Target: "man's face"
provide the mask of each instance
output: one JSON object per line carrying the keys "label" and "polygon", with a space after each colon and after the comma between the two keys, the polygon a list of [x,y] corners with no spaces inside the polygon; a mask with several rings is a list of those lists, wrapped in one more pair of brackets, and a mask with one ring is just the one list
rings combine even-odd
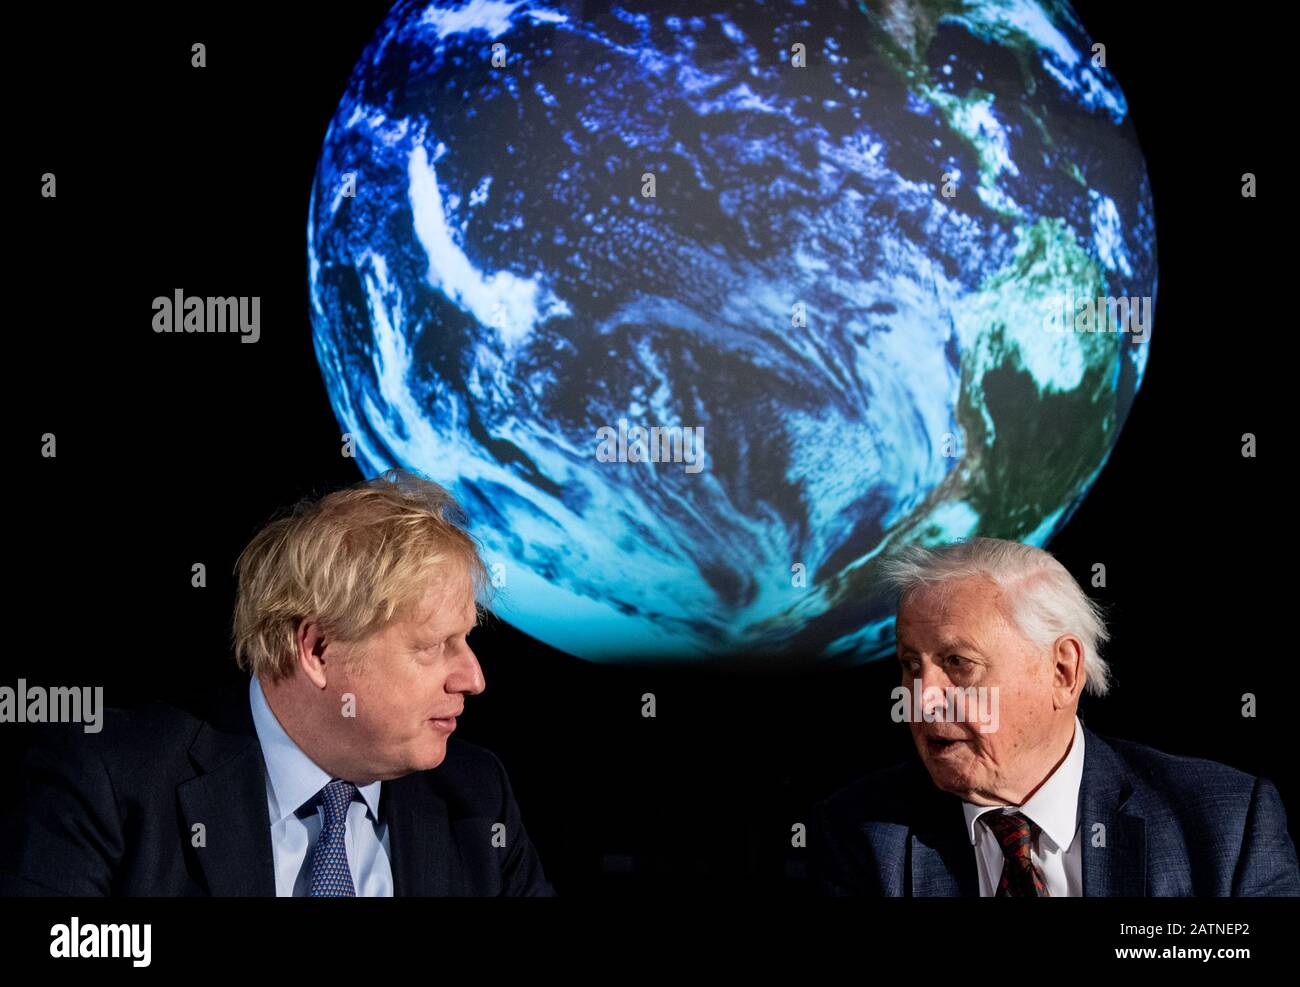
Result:
{"label": "man's face", "polygon": [[910,729],[919,754],[936,787],[978,804],[1019,804],[1051,772],[1059,755],[1060,711],[1054,706],[1053,663],[1048,652],[1026,639],[1005,613],[1003,592],[992,581],[981,576],[948,581],[946,598],[934,587],[923,589],[908,598],[897,616],[897,639],[903,686],[926,695],[933,686],[942,692],[948,688],[986,687],[997,690],[996,730],[981,732],[973,703],[967,705],[966,722],[911,722]]}
{"label": "man's face", "polygon": [[[431,583],[419,601],[385,628],[358,642],[332,644],[329,655],[340,660],[330,675],[327,687],[343,710],[345,693],[355,695],[355,718],[340,717],[338,736],[346,739],[349,752],[363,766],[358,774],[385,780],[438,766],[446,755],[446,746],[467,697],[485,690],[483,673],[466,639],[477,620],[473,588],[466,572],[453,570]],[[355,671],[348,660],[359,657]]]}

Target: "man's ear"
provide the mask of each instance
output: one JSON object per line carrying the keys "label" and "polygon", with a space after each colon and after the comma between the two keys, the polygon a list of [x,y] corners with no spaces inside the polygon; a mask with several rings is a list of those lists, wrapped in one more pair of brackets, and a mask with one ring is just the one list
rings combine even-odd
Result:
{"label": "man's ear", "polygon": [[327,672],[326,650],[330,643],[326,640],[321,625],[314,620],[305,619],[300,621],[295,632],[298,666],[309,681],[319,689],[325,688],[327,683]]}
{"label": "man's ear", "polygon": [[1085,677],[1084,660],[1084,648],[1081,640],[1073,634],[1066,634],[1058,638],[1052,647],[1054,707],[1059,709],[1074,705],[1083,686]]}

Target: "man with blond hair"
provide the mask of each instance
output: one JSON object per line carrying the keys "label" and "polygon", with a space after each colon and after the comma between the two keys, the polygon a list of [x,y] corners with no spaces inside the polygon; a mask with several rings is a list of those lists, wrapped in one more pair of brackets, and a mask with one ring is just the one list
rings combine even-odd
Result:
{"label": "man with blond hair", "polygon": [[74,734],[32,751],[25,773],[26,786],[0,847],[0,891],[6,894],[292,896],[542,895],[553,893],[522,823],[503,765],[492,752],[452,736],[467,699],[484,691],[484,677],[467,637],[479,619],[480,597],[489,590],[485,567],[452,497],[438,485],[408,473],[394,471],[300,506],[262,529],[240,555],[233,631],[235,656],[251,679],[232,693],[220,694],[201,714],[163,705],[110,713],[100,734]]}
{"label": "man with blond hair", "polygon": [[896,896],[1228,896],[1300,894],[1300,872],[1279,793],[1271,782],[1207,760],[1172,756],[1139,744],[1099,737],[1083,725],[1076,710],[1083,689],[1101,697],[1109,689],[1109,670],[1099,651],[1108,638],[1100,610],[1059,562],[1042,549],[1009,541],[979,538],[931,549],[914,547],[882,562],[880,575],[897,596],[897,654],[902,680],[894,718],[907,721],[919,758],[862,778],[816,806],[810,826],[814,863],[824,893]]}

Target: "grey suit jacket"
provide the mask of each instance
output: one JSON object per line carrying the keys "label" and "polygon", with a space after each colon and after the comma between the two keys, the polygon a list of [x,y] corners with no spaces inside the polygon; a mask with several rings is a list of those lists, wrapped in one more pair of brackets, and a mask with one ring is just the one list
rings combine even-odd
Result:
{"label": "grey suit jacket", "polygon": [[[1300,895],[1300,870],[1279,793],[1272,783],[1210,760],[1170,755],[1139,744],[1100,737],[1085,727],[1085,758],[1079,798],[1082,854],[1082,894],[1087,897]],[[813,870],[823,893],[831,895],[928,896],[979,896],[978,872],[959,797],[937,790],[918,757],[860,779],[815,806],[809,828]]]}

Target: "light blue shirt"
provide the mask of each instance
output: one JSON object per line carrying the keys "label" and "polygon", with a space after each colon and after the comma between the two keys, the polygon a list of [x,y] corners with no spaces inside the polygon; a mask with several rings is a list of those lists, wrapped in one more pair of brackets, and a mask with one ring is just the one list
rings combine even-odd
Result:
{"label": "light blue shirt", "polygon": [[[250,679],[250,703],[253,721],[263,754],[277,896],[305,896],[310,878],[311,852],[324,824],[323,807],[307,805],[333,778],[310,759],[285,732],[267,702],[256,676]],[[345,843],[347,857],[357,895],[369,897],[393,896],[388,828],[379,818],[381,780],[359,788],[360,798],[353,801],[348,810]]]}

